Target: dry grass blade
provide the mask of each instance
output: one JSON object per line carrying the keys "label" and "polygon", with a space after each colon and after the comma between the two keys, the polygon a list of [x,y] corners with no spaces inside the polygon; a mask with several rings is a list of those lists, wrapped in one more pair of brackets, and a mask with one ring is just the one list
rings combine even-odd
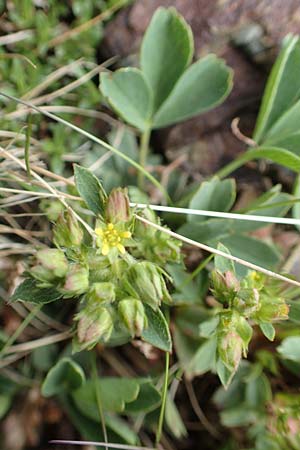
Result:
{"label": "dry grass blade", "polygon": [[61,333],[58,333],[54,335],[47,336],[42,338],[27,342],[19,344],[13,345],[9,348],[6,350],[5,354],[10,354],[28,352],[40,347],[63,341],[69,339],[72,335],[72,331],[68,330]]}
{"label": "dry grass blade", "polygon": [[86,137],[92,141],[98,144],[117,155],[137,169],[138,171],[143,173],[154,186],[162,193],[166,200],[171,201],[168,193],[156,178],[151,175],[145,168],[122,152],[106,142],[83,129],[77,126],[72,123],[65,120],[60,117],[45,111],[43,111],[38,107],[31,103],[26,102],[4,92],[0,92],[0,96],[4,97],[26,106],[50,118],[57,122],[61,123],[77,132]]}
{"label": "dry grass blade", "polygon": [[[9,138],[9,139],[13,138],[15,142],[16,141],[25,141],[26,139],[26,135],[21,133],[22,132],[15,132],[3,130],[0,130],[0,137]],[[30,142],[35,145],[39,145],[39,141],[32,137],[30,137]]]}
{"label": "dry grass blade", "polygon": [[206,210],[202,210],[187,208],[171,207],[160,205],[142,204],[130,203],[130,206],[140,208],[149,208],[155,211],[168,212],[178,214],[183,214],[204,216],[211,217],[239,220],[249,221],[253,221],[271,223],[283,224],[296,225],[300,225],[300,219],[295,219],[282,217],[262,216],[263,215],[245,214],[234,213],[215,211]]}
{"label": "dry grass blade", "polygon": [[129,2],[126,0],[121,0],[113,5],[112,7],[101,13],[90,20],[85,22],[77,27],[67,31],[54,38],[48,42],[48,48],[52,48],[73,37],[85,31],[103,21],[111,17],[112,14],[121,8]]}
{"label": "dry grass blade", "polygon": [[10,53],[0,54],[0,59],[20,59],[24,61],[29,64],[35,69],[37,68],[35,64],[27,57],[24,55],[18,53],[8,54]]}
{"label": "dry grass blade", "polygon": [[252,263],[239,258],[233,255],[228,254],[224,252],[193,240],[176,233],[168,229],[154,223],[140,216],[136,215],[136,219],[157,229],[187,244],[197,247],[210,253],[213,253],[233,261],[251,269],[262,273],[266,275],[296,286],[300,287],[300,281],[294,280],[287,277],[274,272]]}
{"label": "dry grass blade", "polygon": [[[47,103],[52,101],[57,98],[59,98],[68,93],[74,90],[91,79],[105,69],[108,65],[112,64],[115,60],[115,58],[111,58],[104,63],[94,68],[79,78],[65,86],[53,92],[35,98],[31,100],[32,105],[39,105],[43,103]],[[18,110],[8,114],[5,117],[8,119],[14,119],[24,115],[24,112],[28,112],[31,108],[25,106]]]}
{"label": "dry grass blade", "polygon": [[13,44],[17,42],[19,42],[25,39],[31,38],[33,34],[33,30],[22,30],[14,33],[10,33],[0,37],[0,46],[3,46]]}
{"label": "dry grass blade", "polygon": [[154,447],[150,448],[151,447],[136,446],[132,446],[124,444],[106,443],[102,442],[88,441],[84,441],[62,440],[52,440],[48,443],[55,444],[61,444],[78,445],[83,446],[87,445],[100,446],[104,447],[106,446],[109,448],[123,450],[156,450]]}
{"label": "dry grass blade", "polygon": [[35,97],[45,90],[49,86],[54,82],[66,75],[73,72],[73,70],[79,66],[84,64],[83,58],[79,58],[81,59],[71,62],[71,63],[59,68],[46,77],[41,83],[34,88],[29,91],[23,96],[21,98],[24,100],[29,100]]}
{"label": "dry grass blade", "polygon": [[[79,222],[83,225],[90,235],[94,238],[94,232],[90,226],[68,205],[64,199],[64,197],[60,192],[55,189],[48,183],[42,178],[32,170],[32,176],[43,184],[46,188],[48,190],[57,197],[60,201],[67,209],[72,211],[72,212]],[[4,154],[6,157],[11,159],[17,163],[22,169],[26,171],[26,167],[25,163],[24,163],[14,156],[2,148],[0,146],[0,152]]]}

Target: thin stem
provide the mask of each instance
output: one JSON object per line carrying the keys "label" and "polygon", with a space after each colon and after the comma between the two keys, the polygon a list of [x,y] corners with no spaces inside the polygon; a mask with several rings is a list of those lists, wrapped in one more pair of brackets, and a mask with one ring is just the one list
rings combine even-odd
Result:
{"label": "thin stem", "polygon": [[214,256],[214,254],[212,253],[199,264],[194,271],[190,274],[186,278],[180,285],[178,288],[178,290],[180,290],[191,282],[206,266]]}
{"label": "thin stem", "polygon": [[[105,420],[102,403],[101,395],[98,377],[96,361],[96,356],[95,352],[92,356],[92,377],[94,381],[95,391],[97,404],[101,423],[103,435],[105,443],[106,444],[107,444],[108,443],[108,439],[106,427]],[[108,447],[105,445],[105,450],[108,450]]]}
{"label": "thin stem", "polygon": [[7,351],[15,341],[29,324],[31,321],[36,315],[40,309],[41,309],[42,305],[37,305],[27,316],[24,320],[16,330],[8,339],[5,344],[0,351],[0,356],[1,356],[7,352]]}
{"label": "thin stem", "polygon": [[213,436],[219,440],[221,436],[217,429],[212,425],[206,417],[201,408],[196,396],[193,386],[191,382],[185,379],[185,383],[188,395],[193,409],[198,418],[206,430]]}
{"label": "thin stem", "polygon": [[[139,160],[140,166],[144,168],[144,170],[146,166],[149,149],[149,144],[151,132],[151,128],[148,128],[142,133],[141,138],[140,153]],[[144,188],[144,180],[145,178],[144,173],[140,171],[138,174],[138,186],[142,191]]]}
{"label": "thin stem", "polygon": [[162,400],[160,413],[157,431],[156,434],[156,445],[158,445],[161,439],[163,424],[164,421],[166,404],[168,387],[169,369],[169,352],[166,352],[165,365],[165,375],[163,388],[162,393]]}
{"label": "thin stem", "polygon": [[226,165],[218,171],[215,175],[221,179],[226,177],[239,168],[245,163],[249,161],[247,151],[239,157],[237,158],[233,161]]}

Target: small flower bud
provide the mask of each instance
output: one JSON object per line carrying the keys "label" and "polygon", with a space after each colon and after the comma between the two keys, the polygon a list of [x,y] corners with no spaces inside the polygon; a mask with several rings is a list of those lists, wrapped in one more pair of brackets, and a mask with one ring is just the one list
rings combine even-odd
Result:
{"label": "small flower bud", "polygon": [[68,262],[62,250],[48,248],[48,249],[39,250],[36,254],[37,265],[32,268],[31,273],[35,278],[41,281],[48,282],[55,280],[57,278],[61,278],[65,276],[68,270]]}
{"label": "small flower bud", "polygon": [[255,288],[241,288],[238,293],[234,300],[233,306],[239,313],[243,314],[247,317],[253,316],[260,307],[259,303],[260,295],[259,291]]}
{"label": "small flower bud", "polygon": [[66,211],[60,215],[57,221],[53,230],[54,238],[54,243],[59,247],[64,247],[69,248],[74,246],[80,246],[83,238],[83,231],[80,225],[77,220],[72,213]]}
{"label": "small flower bud", "polygon": [[158,307],[162,301],[169,303],[171,302],[171,298],[166,286],[166,284],[161,271],[156,265],[147,261],[143,261],[132,265],[127,272],[124,279],[125,288],[128,292],[131,295],[150,305],[154,310]]}
{"label": "small flower bud", "polygon": [[243,341],[237,332],[232,330],[225,333],[220,333],[218,340],[218,353],[221,359],[227,368],[231,371],[236,371],[239,365],[240,361],[242,357],[243,347]]}
{"label": "small flower bud", "polygon": [[261,322],[276,322],[282,320],[287,320],[289,316],[289,307],[282,298],[275,298],[271,299],[267,297],[262,296],[260,303],[260,307],[253,318]]}
{"label": "small flower bud", "polygon": [[[181,255],[180,251],[181,245],[180,241],[176,240],[167,234],[153,227],[138,220],[135,224],[135,233],[136,240],[135,245],[131,250],[133,255],[138,258],[142,257],[152,262],[162,265],[166,264],[168,262],[179,262]],[[146,208],[138,214],[152,222],[160,225],[160,220],[153,211],[148,208]]]}
{"label": "small flower bud", "polygon": [[113,321],[111,316],[107,309],[101,307],[96,310],[91,311],[87,308],[83,309],[80,313],[75,316],[75,320],[78,321],[77,330],[77,337],[79,345],[79,350],[82,350],[86,348],[90,349],[97,344],[99,340],[105,342],[110,338],[113,328]]}
{"label": "small flower bud", "polygon": [[50,200],[45,198],[41,200],[39,204],[41,211],[42,211],[46,214],[48,219],[51,221],[56,221],[62,212],[64,208],[63,204],[58,200],[52,199]]}
{"label": "small flower bud", "polygon": [[111,191],[108,197],[107,201],[106,210],[106,217],[107,221],[112,223],[123,222],[127,222],[130,218],[130,209],[129,200],[127,192],[127,189],[116,188]]}
{"label": "small flower bud", "polygon": [[125,326],[128,330],[132,337],[136,336],[140,336],[143,330],[146,325],[146,317],[143,305],[141,301],[133,298],[128,298],[120,301],[118,305],[118,311],[121,318]]}
{"label": "small flower bud", "polygon": [[[148,224],[137,220],[135,224],[135,235],[142,238],[153,238],[155,235],[157,230],[155,228]],[[156,224],[160,224],[160,222],[157,216],[154,211],[149,208],[146,208],[139,212],[139,215],[147,220]]]}
{"label": "small flower bud", "polygon": [[240,284],[236,277],[234,273],[230,271],[226,271],[224,275],[225,277],[225,283],[228,289],[231,289],[235,291],[236,293],[240,288]]}
{"label": "small flower bud", "polygon": [[107,303],[109,304],[114,302],[115,300],[115,287],[113,283],[109,282],[100,282],[98,283],[94,283],[91,287],[89,291],[86,296],[86,298],[90,307],[94,307],[92,306],[98,307],[100,303]]}
{"label": "small flower bud", "polygon": [[228,271],[224,274],[216,270],[211,272],[212,293],[215,295],[216,300],[224,304],[229,304],[235,297],[239,289],[239,283],[234,274]]}
{"label": "small flower bud", "polygon": [[61,290],[63,293],[65,298],[67,298],[81,295],[87,291],[89,287],[89,274],[88,269],[79,265],[73,264],[70,269],[66,276],[65,284]]}

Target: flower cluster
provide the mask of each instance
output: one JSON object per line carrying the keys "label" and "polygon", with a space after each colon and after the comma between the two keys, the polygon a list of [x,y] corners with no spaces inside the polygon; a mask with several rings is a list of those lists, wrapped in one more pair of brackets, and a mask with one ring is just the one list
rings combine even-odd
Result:
{"label": "flower cluster", "polygon": [[273,280],[268,279],[263,275],[253,271],[249,272],[247,276],[240,282],[232,271],[228,271],[224,273],[214,270],[211,274],[211,289],[218,306],[214,309],[215,314],[213,318],[201,325],[200,329],[210,329],[210,337],[216,340],[216,360],[222,363],[230,373],[235,373],[242,357],[247,355],[248,348],[253,332],[252,326],[256,324],[259,325],[262,331],[270,340],[274,340],[275,332],[273,325],[274,322],[288,319],[289,308],[285,301],[281,296],[280,290],[277,282]]}
{"label": "flower cluster", "polygon": [[170,278],[157,262],[165,263],[177,259],[178,248],[170,237],[159,240],[162,249],[159,253],[159,244],[155,251],[156,258],[149,258],[149,251],[143,256],[141,249],[146,249],[154,234],[150,226],[136,231],[129,205],[129,201],[126,190],[114,189],[107,198],[103,216],[96,219],[94,240],[86,236],[80,224],[70,212],[63,212],[56,221],[53,231],[55,247],[40,250],[35,254],[34,263],[28,272],[41,288],[51,287],[56,289],[64,299],[75,298],[80,299],[80,309],[74,318],[76,326],[76,335],[73,342],[75,350],[90,349],[99,342],[107,342],[117,336],[125,341],[136,336],[141,336],[148,323],[146,305],[156,311],[163,302],[171,303],[171,298],[166,284]]}

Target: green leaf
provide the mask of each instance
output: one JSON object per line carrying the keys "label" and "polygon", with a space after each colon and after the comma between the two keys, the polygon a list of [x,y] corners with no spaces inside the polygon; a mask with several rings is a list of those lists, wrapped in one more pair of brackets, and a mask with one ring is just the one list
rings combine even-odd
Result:
{"label": "green leaf", "polygon": [[212,369],[215,365],[216,354],[217,344],[217,340],[215,336],[209,339],[203,344],[200,347],[190,362],[189,366],[187,368],[186,372],[189,377],[194,377],[192,376],[200,375]]}
{"label": "green leaf", "polygon": [[266,268],[273,268],[279,261],[279,254],[277,250],[272,246],[262,241],[248,236],[240,235],[236,234],[222,239],[222,243],[226,246],[233,255],[252,263],[262,266]]}
{"label": "green leaf", "polygon": [[165,418],[166,424],[170,432],[176,439],[180,439],[187,436],[188,434],[187,430],[182,419],[175,403],[170,395],[168,395],[167,398],[166,405]]}
{"label": "green leaf", "polygon": [[119,417],[114,415],[109,414],[111,415],[106,414],[105,417],[105,422],[106,426],[127,443],[130,445],[137,445],[139,442],[137,434],[135,433],[125,420],[123,420]]}
{"label": "green leaf", "polygon": [[[64,411],[66,411],[71,421],[84,439],[97,442],[103,442],[104,438],[101,425],[99,427],[99,419],[97,422],[97,417],[92,419],[80,413],[70,398],[66,396],[60,396],[60,402],[62,403]],[[117,417],[105,414],[105,422],[107,427],[108,441],[111,443],[126,443],[130,445],[136,445],[139,443],[136,435],[132,430],[130,430],[125,421]],[[103,450],[103,446],[95,446],[96,449]]]}
{"label": "green leaf", "polygon": [[142,412],[147,413],[154,410],[160,405],[161,399],[161,395],[152,383],[151,381],[147,380],[140,380],[140,390],[137,399],[130,403],[127,403],[124,412],[126,414],[137,414]]}
{"label": "green leaf", "polygon": [[286,138],[295,133],[299,132],[300,108],[300,99],[296,103],[283,114],[282,114],[269,131],[266,135],[264,141],[264,145],[269,146],[277,146],[276,142],[280,141],[281,143]]}
{"label": "green leaf", "polygon": [[[73,403],[71,397],[64,395],[66,396],[60,396],[59,400],[62,404],[63,410],[67,412],[68,417],[73,424],[76,429],[78,430],[82,437],[88,440],[94,440],[92,441],[102,442],[104,439],[101,427],[99,425],[94,418],[93,420],[80,413],[76,407]],[[103,447],[97,446],[96,449],[99,450],[103,450]]]}
{"label": "green leaf", "polygon": [[260,323],[259,325],[261,330],[264,335],[268,340],[273,341],[275,338],[275,330],[274,326],[270,323]]}
{"label": "green leaf", "polygon": [[214,316],[208,320],[204,321],[205,322],[200,323],[199,328],[199,334],[200,336],[205,338],[209,338],[214,334],[219,323],[219,315],[215,315],[217,316]]}
{"label": "green leaf", "polygon": [[[254,201],[253,208],[251,204],[247,209],[246,214],[259,215],[274,217],[284,217],[293,205],[294,197],[286,193],[276,192],[264,202],[255,207],[256,203]],[[233,230],[238,233],[257,230],[257,229],[266,227],[269,223],[264,222],[233,220]]]}
{"label": "green leaf", "polygon": [[163,314],[159,309],[155,311],[150,307],[146,304],[144,304],[145,312],[147,317],[148,323],[147,327],[143,331],[141,336],[143,340],[160,349],[166,352],[170,352],[172,349],[172,343],[169,328],[166,320]]}
{"label": "green leaf", "polygon": [[13,397],[10,395],[0,394],[0,419],[2,419],[8,411],[10,408],[13,402]]}
{"label": "green leaf", "polygon": [[[100,378],[99,377],[97,389],[99,389],[103,410],[109,412],[123,412],[127,403],[132,402],[137,398],[140,388],[139,379],[108,377]],[[72,397],[77,407],[82,414],[94,420],[100,421],[99,410],[96,395],[96,386],[94,380],[88,380],[85,384],[75,391],[72,392]]]}
{"label": "green leaf", "polygon": [[209,110],[221,103],[228,95],[232,87],[232,72],[225,64],[223,60],[219,59],[214,55],[208,55],[192,65],[186,70],[178,81],[170,95],[162,105],[155,115],[153,128],[161,128],[193,117]]}
{"label": "green leaf", "polygon": [[158,8],[153,16],[144,36],[141,49],[141,68],[145,77],[152,89],[154,98],[154,110],[155,112],[169,95],[177,81],[191,61],[193,53],[193,38],[192,31],[181,15],[180,16],[174,8]]}
{"label": "green leaf", "polygon": [[289,306],[289,320],[299,325],[300,325],[300,303],[296,301],[290,301],[288,302]]}
{"label": "green leaf", "polygon": [[[300,200],[300,176],[299,174],[296,178],[294,189],[294,196]],[[294,218],[299,220],[300,218],[300,202],[294,204],[292,211],[293,216]],[[295,226],[300,230],[300,226],[298,225]]]}
{"label": "green leaf", "polygon": [[[230,210],[235,201],[236,195],[236,190],[235,181],[232,179],[220,180],[216,177],[215,177],[209,181],[202,182],[199,188],[193,196],[189,204],[189,208],[194,209],[225,212]],[[199,223],[205,221],[205,217],[190,214],[187,221],[191,223],[195,222]]]}
{"label": "green leaf", "polygon": [[107,196],[100,182],[96,176],[89,170],[76,164],[74,166],[74,171],[75,181],[76,187],[80,195],[85,202],[88,207],[94,214],[103,216],[104,212],[104,208]]}
{"label": "green leaf", "polygon": [[[179,359],[180,365],[185,371],[189,365],[191,360],[197,351],[199,347],[200,339],[195,339],[191,338],[188,334],[184,333],[176,324],[173,334],[174,344],[176,351],[176,355]],[[199,325],[197,323],[198,327],[199,329]]]}
{"label": "green leaf", "polygon": [[152,95],[149,87],[141,71],[135,68],[125,68],[116,71],[113,73],[101,73],[100,80],[100,88],[103,94],[108,100],[111,105],[125,121],[143,131],[150,127],[150,120],[152,112]]}
{"label": "green leaf", "polygon": [[264,410],[267,402],[270,402],[272,398],[272,393],[271,389],[270,384],[267,377],[262,373],[260,376],[248,381],[246,384],[245,398],[247,407],[250,409]]}
{"label": "green leaf", "polygon": [[46,377],[42,385],[42,394],[44,397],[48,397],[62,393],[68,392],[78,388],[84,384],[85,380],[85,376],[81,366],[69,358],[66,357],[59,360],[57,364],[51,368]]}
{"label": "green leaf", "polygon": [[27,278],[17,287],[12,296],[10,301],[17,301],[30,302],[36,304],[44,304],[53,302],[57,300],[62,297],[62,294],[57,291],[53,288],[42,288],[38,287],[38,281],[30,278]]}
{"label": "green leaf", "polygon": [[299,98],[300,82],[300,74],[299,70],[300,64],[300,48],[299,37],[290,35],[284,41],[282,50],[274,65],[265,90],[256,126],[253,137],[255,141],[260,143],[266,133],[273,125],[280,116]]}
{"label": "green leaf", "polygon": [[290,151],[283,148],[275,147],[266,147],[262,146],[264,147],[259,147],[248,151],[243,154],[241,158],[244,163],[251,160],[256,159],[266,159],[283,166],[286,167],[295,172],[300,172],[300,157],[296,155]]}
{"label": "green leaf", "polygon": [[233,370],[229,370],[227,366],[224,363],[221,358],[218,358],[218,360],[216,366],[216,371],[219,378],[224,388],[227,389],[229,386],[236,372]]}
{"label": "green leaf", "polygon": [[274,146],[288,150],[297,155],[300,156],[300,132],[298,131],[296,132],[291,134],[287,136],[285,135],[281,136],[281,134],[273,138],[275,139],[267,139],[264,143],[264,145],[270,146]]}
{"label": "green leaf", "polygon": [[257,411],[250,410],[243,405],[242,407],[240,406],[226,410],[221,412],[221,421],[224,427],[237,427],[246,426],[257,421]]}
{"label": "green leaf", "polygon": [[238,321],[236,325],[236,330],[239,335],[242,339],[245,347],[247,349],[253,333],[253,330],[251,326],[248,322],[243,316],[238,316]]}
{"label": "green leaf", "polygon": [[31,354],[31,358],[32,366],[39,371],[44,372],[48,372],[54,364],[57,357],[58,352],[58,348],[57,344],[53,344],[49,345],[36,348]]}
{"label": "green leaf", "polygon": [[210,219],[206,221],[199,223],[197,222],[187,223],[180,227],[177,232],[189,238],[197,241],[203,243],[213,243],[217,244],[220,240],[230,235],[232,231],[232,220],[226,219]]}
{"label": "green leaf", "polygon": [[298,336],[291,336],[286,338],[281,342],[281,343],[279,347],[277,347],[277,350],[281,357],[285,359],[288,359],[295,362],[300,363],[300,337]]}
{"label": "green leaf", "polygon": [[[115,142],[118,142],[118,150],[127,156],[135,161],[138,161],[139,149],[138,150],[137,140],[136,136],[133,131],[128,128],[123,127],[121,133],[118,128],[112,130],[109,134],[109,143],[113,146]],[[132,165],[127,161],[114,154],[112,158],[114,162],[115,168],[119,174],[123,174],[128,177],[128,172]]]}
{"label": "green leaf", "polygon": [[[235,266],[233,261],[229,259],[222,256],[216,255],[215,254],[214,261],[216,270],[221,271],[219,272],[224,273],[228,271],[235,273]],[[223,252],[229,255],[231,255],[230,251],[223,244],[219,243],[217,247],[218,250]]]}

